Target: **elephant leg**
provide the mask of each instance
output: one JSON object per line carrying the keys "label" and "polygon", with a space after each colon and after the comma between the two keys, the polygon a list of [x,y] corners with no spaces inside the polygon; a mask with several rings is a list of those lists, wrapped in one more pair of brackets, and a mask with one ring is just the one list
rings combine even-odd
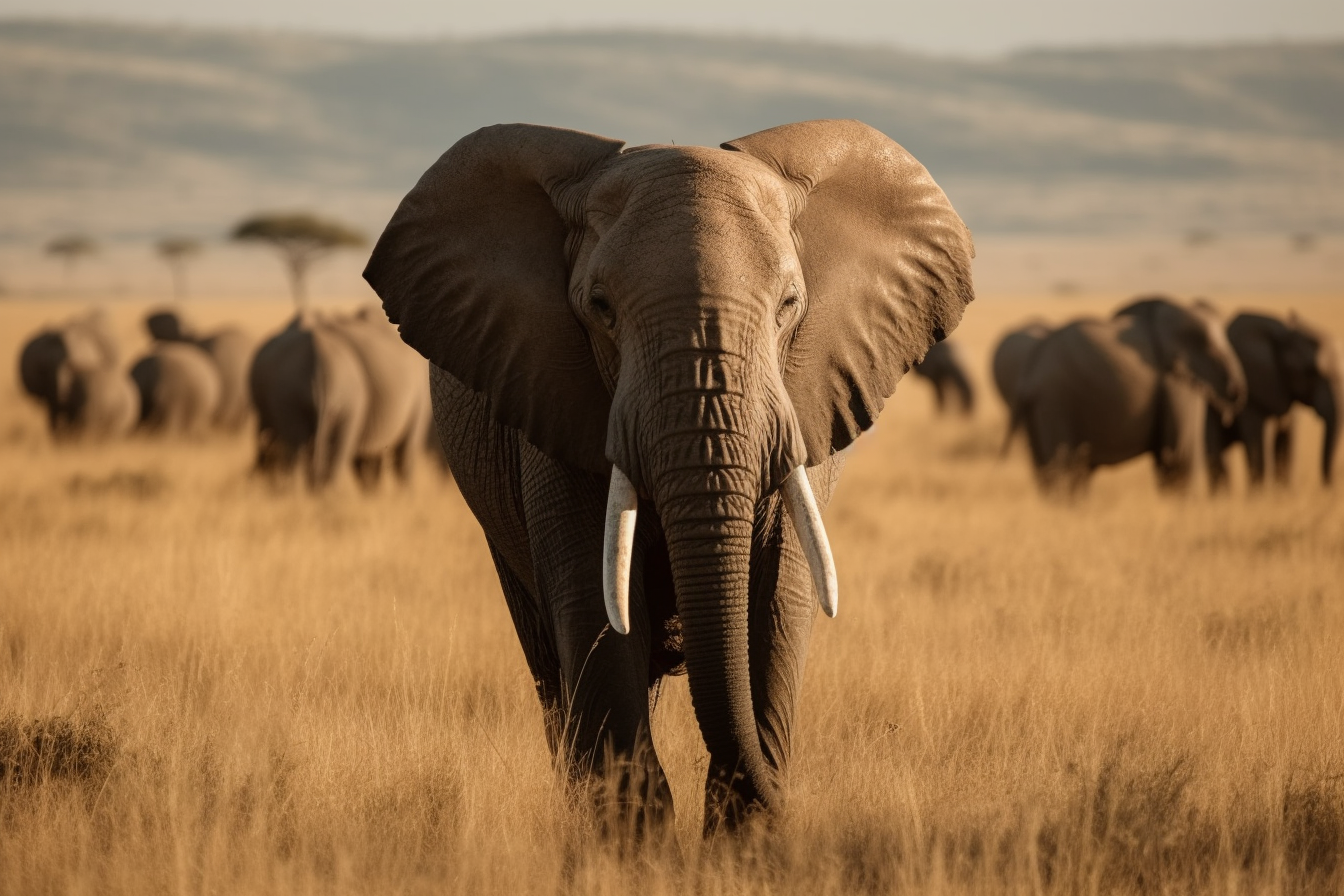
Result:
{"label": "elephant leg", "polygon": [[652,743],[649,712],[650,630],[644,590],[644,552],[636,551],[631,571],[630,602],[631,633],[622,637],[609,627],[601,586],[607,478],[566,467],[525,444],[520,446],[524,503],[538,594],[551,619],[562,678],[564,707],[562,761],[573,783],[589,788],[605,828],[620,839],[639,841],[670,830],[672,814],[671,792]]}
{"label": "elephant leg", "polygon": [[525,583],[511,568],[507,559],[493,543],[486,538],[506,602],[543,710],[543,720],[547,742],[553,756],[558,756],[562,745],[563,725],[563,688],[560,666],[548,620],[540,610],[538,602]]}
{"label": "elephant leg", "polygon": [[1291,482],[1292,465],[1293,425],[1290,415],[1285,415],[1276,420],[1273,444],[1273,470],[1275,482],[1280,486],[1287,487]]}
{"label": "elephant leg", "polygon": [[355,444],[358,434],[357,422],[343,415],[323,415],[318,424],[311,457],[309,483],[311,488],[318,489],[328,486],[338,474],[352,464]]}
{"label": "elephant leg", "polygon": [[972,415],[974,408],[974,393],[970,383],[963,375],[958,374],[953,381],[959,397],[961,413],[966,416]]}
{"label": "elephant leg", "polygon": [[403,440],[392,449],[391,459],[393,472],[398,480],[404,484],[410,482],[413,474],[415,449],[419,445],[423,443],[423,432],[420,439],[414,441],[409,438]]}
{"label": "elephant leg", "polygon": [[420,456],[427,441],[430,418],[427,409],[415,414],[407,433],[400,443],[395,447],[392,456],[394,472],[402,483],[409,483],[413,479]]}
{"label": "elephant leg", "polygon": [[365,493],[371,493],[376,490],[380,479],[383,460],[382,455],[365,455],[354,457],[352,463],[355,478]]}
{"label": "elephant leg", "polygon": [[1240,438],[1244,445],[1247,463],[1249,481],[1252,486],[1259,486],[1264,482],[1266,470],[1265,435],[1266,421],[1264,417],[1248,409],[1238,416],[1236,423]]}
{"label": "elephant leg", "polygon": [[1228,427],[1224,427],[1217,412],[1210,409],[1206,415],[1204,448],[1206,468],[1211,492],[1218,493],[1228,489],[1228,474],[1225,461],[1225,453],[1232,440],[1232,434]]}
{"label": "elephant leg", "polygon": [[1078,461],[1074,435],[1062,408],[1034,404],[1022,410],[1022,418],[1027,434],[1036,481],[1041,492],[1048,495],[1056,493],[1062,488],[1072,490],[1076,476],[1075,472]]}
{"label": "elephant leg", "polygon": [[543,710],[547,740],[553,755],[558,756],[562,744],[563,722],[563,688],[555,637],[548,615],[537,598],[523,508],[518,433],[495,423],[487,398],[467,388],[435,366],[430,369],[433,418],[447,462],[466,503],[484,531],[501,587]]}

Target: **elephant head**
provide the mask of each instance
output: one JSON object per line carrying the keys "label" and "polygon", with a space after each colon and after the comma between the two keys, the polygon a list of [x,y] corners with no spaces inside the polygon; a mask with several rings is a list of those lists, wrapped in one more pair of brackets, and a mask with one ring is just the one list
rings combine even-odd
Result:
{"label": "elephant head", "polygon": [[452,147],[405,198],[379,241],[364,273],[407,342],[463,384],[488,396],[497,416],[545,453],[610,478],[605,592],[614,629],[625,632],[630,549],[637,495],[652,500],[666,533],[695,713],[710,753],[762,792],[772,788],[753,714],[747,639],[749,557],[757,503],[782,485],[827,613],[835,613],[835,573],[804,470],[846,447],[873,422],[902,375],[957,323],[972,294],[969,232],[925,169],[896,143],[858,121],[813,121],[778,127],[711,148],[655,145],[623,149],[619,140],[528,124],[478,130]]}
{"label": "elephant head", "polygon": [[1173,375],[1194,386],[1228,424],[1246,401],[1246,379],[1237,355],[1228,340],[1218,312],[1212,305],[1201,300],[1187,306],[1159,296],[1137,300],[1117,311],[1114,317],[1131,316],[1141,325],[1141,331],[1154,348],[1157,366],[1165,373]]}

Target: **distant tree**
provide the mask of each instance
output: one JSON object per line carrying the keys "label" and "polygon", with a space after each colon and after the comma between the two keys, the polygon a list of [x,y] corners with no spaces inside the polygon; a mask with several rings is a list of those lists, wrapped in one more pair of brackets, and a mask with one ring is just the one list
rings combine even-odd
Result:
{"label": "distant tree", "polygon": [[96,254],[98,247],[96,242],[91,238],[82,234],[68,234],[54,238],[48,242],[45,248],[46,253],[63,261],[65,268],[65,275],[68,283],[73,276],[77,264],[82,258]]}
{"label": "distant tree", "polygon": [[280,254],[288,273],[293,297],[297,307],[304,308],[307,302],[307,273],[312,264],[341,248],[357,248],[367,244],[363,233],[340,222],[303,213],[259,213],[240,222],[231,233],[234,240],[266,243],[275,248]]}
{"label": "distant tree", "polygon": [[1289,241],[1292,248],[1298,252],[1311,252],[1316,246],[1317,242],[1317,238],[1315,234],[1310,232],[1297,232],[1290,235]]}
{"label": "distant tree", "polygon": [[187,264],[190,259],[201,252],[203,247],[199,240],[190,237],[173,236],[160,239],[156,244],[156,251],[169,267],[172,276],[174,297],[178,302],[187,298]]}

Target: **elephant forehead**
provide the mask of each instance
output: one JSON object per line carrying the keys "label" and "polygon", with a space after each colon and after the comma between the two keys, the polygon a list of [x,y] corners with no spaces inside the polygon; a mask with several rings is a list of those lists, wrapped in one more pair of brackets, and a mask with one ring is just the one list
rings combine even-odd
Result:
{"label": "elephant forehead", "polygon": [[784,188],[779,178],[759,163],[727,151],[693,147],[657,147],[638,151],[601,173],[588,197],[586,248],[579,253],[588,268],[575,274],[601,281],[616,291],[695,294],[777,292],[786,279],[795,278],[798,265]]}
{"label": "elephant forehead", "polygon": [[591,217],[614,219],[632,210],[655,211],[664,219],[678,214],[714,218],[731,209],[742,215],[759,216],[786,228],[791,218],[788,186],[773,170],[755,158],[742,153],[707,147],[653,146],[631,149],[612,160],[597,177],[589,193],[588,210]]}

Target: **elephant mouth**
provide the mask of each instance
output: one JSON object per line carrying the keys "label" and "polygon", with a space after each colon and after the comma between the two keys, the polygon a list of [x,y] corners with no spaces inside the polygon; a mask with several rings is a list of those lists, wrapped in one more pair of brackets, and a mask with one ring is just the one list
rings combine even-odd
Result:
{"label": "elephant mouth", "polygon": [[[629,594],[639,496],[629,477],[618,467],[613,465],[609,488],[604,535],[603,558],[603,595],[609,622],[613,630],[623,635],[630,632]],[[819,509],[804,466],[799,464],[783,482],[781,488],[785,506],[799,535],[822,611],[833,619],[838,613],[838,580],[833,555]]]}

